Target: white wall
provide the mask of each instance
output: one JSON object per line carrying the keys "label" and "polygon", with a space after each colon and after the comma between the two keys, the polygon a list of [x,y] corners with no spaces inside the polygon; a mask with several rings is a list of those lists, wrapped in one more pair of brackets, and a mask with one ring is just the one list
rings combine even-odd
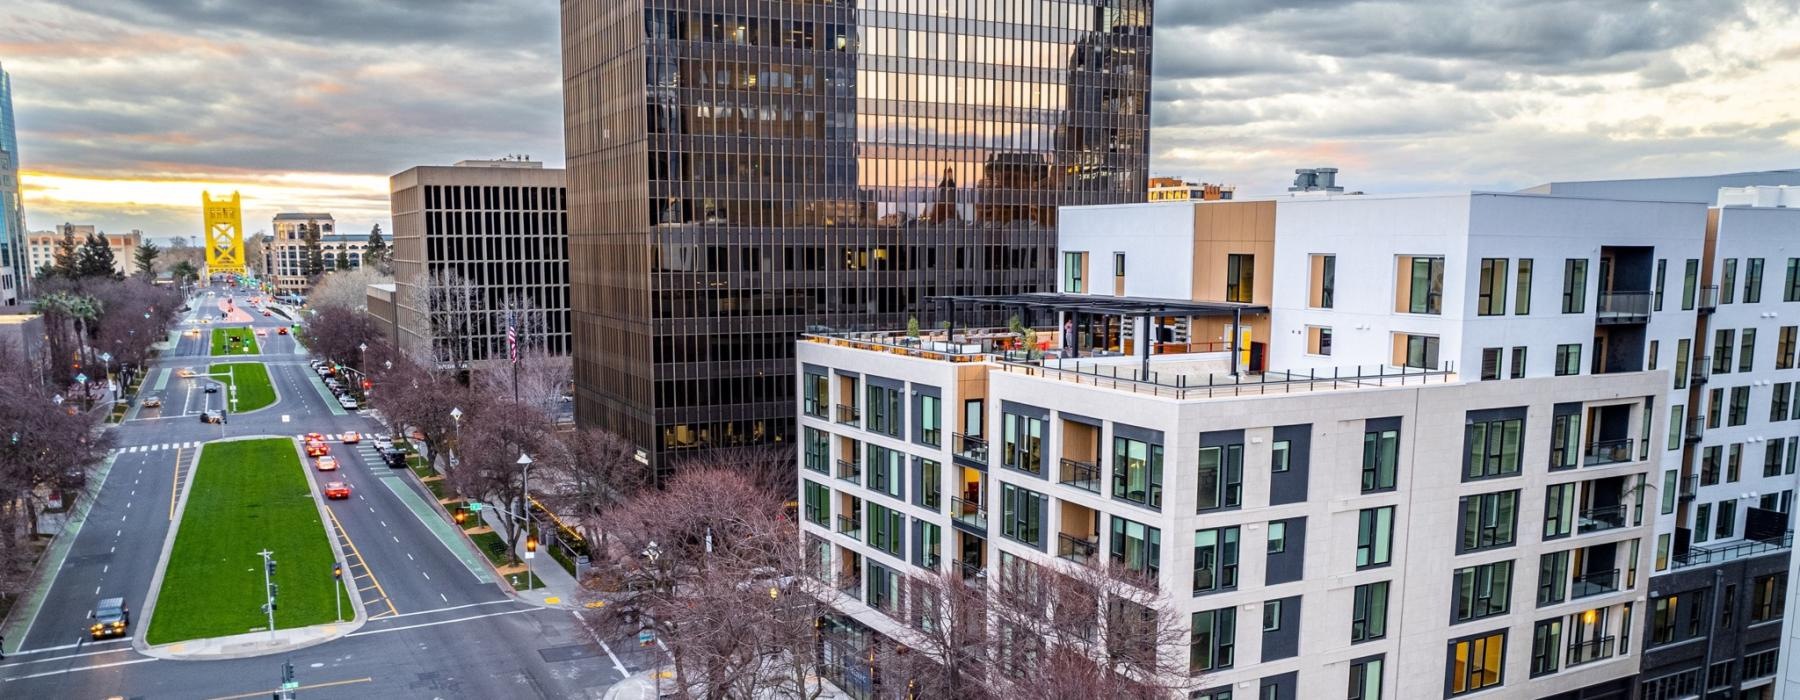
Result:
{"label": "white wall", "polygon": [[1194,206],[1204,205],[1180,201],[1172,202],[1066,207],[1059,209],[1057,276],[1058,291],[1063,291],[1062,252],[1088,252],[1088,288],[1090,293],[1111,296],[1113,292],[1114,252],[1124,252],[1126,259],[1126,296],[1188,299],[1192,297],[1193,271]]}

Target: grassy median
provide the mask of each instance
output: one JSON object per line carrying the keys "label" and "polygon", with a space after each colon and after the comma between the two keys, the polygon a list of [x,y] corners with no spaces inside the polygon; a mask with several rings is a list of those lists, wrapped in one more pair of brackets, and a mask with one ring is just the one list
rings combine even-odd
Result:
{"label": "grassy median", "polygon": [[[332,622],[336,614],[336,596],[341,589],[331,576],[336,557],[291,438],[208,443],[203,450],[161,586],[146,639],[151,645],[266,630],[261,549],[271,550],[278,563],[273,581],[280,587],[275,624],[280,630]],[[353,609],[346,597],[346,617]]]}
{"label": "grassy median", "polygon": [[[234,328],[214,328],[211,337],[211,354],[215,356],[258,354],[259,349],[253,329],[248,327],[238,327]],[[232,343],[230,339],[234,334],[242,342]]]}
{"label": "grassy median", "polygon": [[[238,400],[237,412],[249,411],[270,406],[276,402],[276,394],[265,366],[261,363],[248,362],[244,363],[219,363],[210,366],[209,373],[218,374],[230,373],[234,376],[231,380],[221,377],[214,378],[229,387],[235,380]],[[229,406],[229,396],[227,396],[227,406]]]}

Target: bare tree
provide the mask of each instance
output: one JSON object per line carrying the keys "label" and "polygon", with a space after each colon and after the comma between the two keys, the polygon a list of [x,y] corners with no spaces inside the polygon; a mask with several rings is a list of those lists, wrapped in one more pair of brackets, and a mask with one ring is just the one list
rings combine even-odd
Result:
{"label": "bare tree", "polygon": [[553,419],[557,413],[557,405],[572,383],[572,357],[549,355],[540,349],[521,350],[516,367],[502,358],[483,364],[482,368],[473,373],[473,381],[479,389],[492,395],[512,398],[516,387],[520,408],[542,415],[545,419]]}
{"label": "bare tree", "polygon": [[372,284],[392,282],[393,278],[382,274],[373,267],[366,266],[358,269],[342,269],[325,274],[314,286],[307,298],[308,305],[316,310],[333,307],[345,308],[360,313],[367,309],[367,287]]}
{"label": "bare tree", "polygon": [[385,339],[385,330],[377,320],[363,313],[338,306],[328,306],[317,310],[304,319],[301,329],[301,338],[314,354],[336,361],[350,364],[365,372],[391,358]]}
{"label": "bare tree", "polygon": [[454,270],[446,268],[431,273],[426,278],[408,286],[404,303],[425,316],[432,341],[429,347],[404,349],[416,353],[419,362],[452,367],[458,371],[465,370],[474,355],[475,336],[479,334],[486,319],[488,305],[480,291],[472,282]]}
{"label": "bare tree", "polygon": [[515,461],[523,454],[542,455],[551,439],[550,423],[530,413],[511,411],[508,404],[478,392],[469,392],[471,403],[464,407],[465,413],[456,446],[459,465],[446,473],[449,484],[457,493],[519,517],[502,519],[505,540],[513,543],[520,534],[521,522],[527,511],[524,500],[523,470]]}
{"label": "bare tree", "polygon": [[580,534],[589,541],[604,547],[604,531],[601,526],[609,511],[637,495],[651,484],[650,468],[636,459],[636,446],[618,434],[594,427],[580,427],[558,434],[539,464],[560,479],[544,492],[546,504],[560,515],[572,521]]}
{"label": "bare tree", "polygon": [[420,364],[396,353],[392,369],[384,368],[374,377],[378,388],[372,398],[374,404],[396,434],[409,428],[415,430],[433,462],[440,465],[458,430],[458,422],[450,413],[457,407],[469,412],[475,408],[476,396],[449,374]]}

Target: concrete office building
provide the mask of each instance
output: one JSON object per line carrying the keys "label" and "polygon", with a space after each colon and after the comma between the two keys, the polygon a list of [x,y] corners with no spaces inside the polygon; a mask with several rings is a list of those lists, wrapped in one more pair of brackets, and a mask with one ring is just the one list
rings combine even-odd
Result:
{"label": "concrete office building", "polygon": [[1142,201],[1147,178],[1152,1],[933,3],[931,19],[915,3],[831,3],[791,0],[714,7],[684,0],[572,0],[563,4],[565,124],[571,198],[571,254],[577,414],[582,422],[610,427],[648,451],[657,465],[679,451],[794,441],[792,338],[808,327],[901,327],[936,294],[1047,291],[1053,287],[1055,215],[1061,205]]}
{"label": "concrete office building", "polygon": [[417,166],[390,177],[393,226],[391,245],[395,283],[389,299],[402,348],[431,348],[430,355],[445,364],[507,357],[507,315],[513,316],[521,347],[561,354],[569,352],[569,282],[565,171],[543,168],[540,162],[517,159],[461,161],[452,166]]}
{"label": "concrete office building", "polygon": [[1236,188],[1232,186],[1207,183],[1198,183],[1188,182],[1176,177],[1153,177],[1149,179],[1146,202],[1196,200],[1229,200],[1234,198]]}
{"label": "concrete office building", "polygon": [[115,271],[122,275],[135,272],[135,258],[138,247],[143,243],[143,233],[137,229],[125,234],[111,234],[100,232],[92,225],[78,225],[65,223],[57,226],[51,231],[34,232],[27,239],[27,256],[32,275],[47,266],[54,267],[56,252],[66,236],[72,235],[78,249],[85,244],[90,236],[99,235],[104,237],[113,254]]}
{"label": "concrete office building", "polygon": [[276,214],[271,223],[271,232],[262,239],[261,252],[263,259],[261,267],[268,283],[273,285],[277,295],[303,295],[310,293],[313,280],[307,273],[310,255],[308,232],[310,227],[317,225],[322,273],[336,269],[339,257],[348,258],[350,268],[359,268],[367,240],[365,235],[340,233],[331,213],[285,212]]}
{"label": "concrete office building", "polygon": [[11,75],[0,64],[0,265],[13,271],[13,289],[21,296],[29,297],[30,274],[34,270],[26,254],[27,236],[19,173],[20,161],[12,98]]}

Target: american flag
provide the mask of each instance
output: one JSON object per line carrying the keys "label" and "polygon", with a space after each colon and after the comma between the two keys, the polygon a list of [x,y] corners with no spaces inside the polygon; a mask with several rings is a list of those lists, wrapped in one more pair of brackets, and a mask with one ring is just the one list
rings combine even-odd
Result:
{"label": "american flag", "polygon": [[509,311],[507,315],[507,341],[510,361],[515,364],[518,362],[518,351],[517,334],[515,325],[513,312]]}

